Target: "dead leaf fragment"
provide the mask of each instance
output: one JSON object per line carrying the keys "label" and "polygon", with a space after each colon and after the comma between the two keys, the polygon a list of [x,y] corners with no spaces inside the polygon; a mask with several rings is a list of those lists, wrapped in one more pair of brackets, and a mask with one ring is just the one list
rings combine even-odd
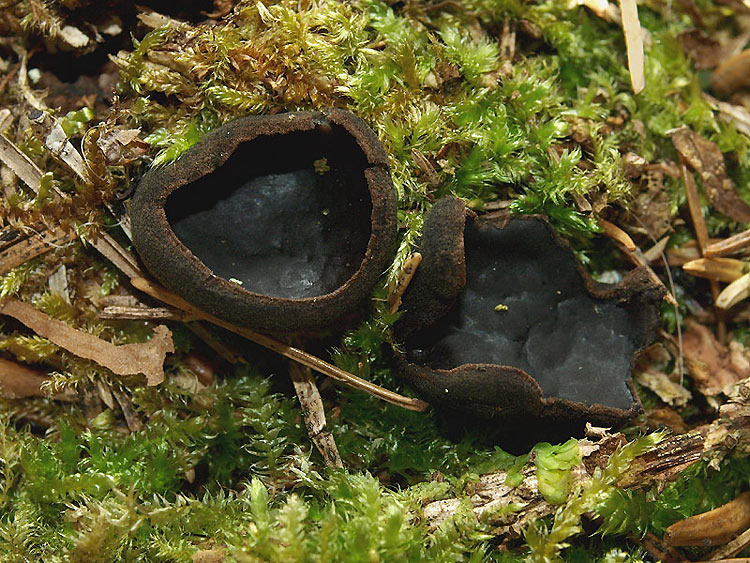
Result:
{"label": "dead leaf fragment", "polygon": [[688,320],[686,324],[686,330],[683,336],[683,347],[689,374],[693,379],[697,387],[704,395],[711,396],[717,395],[729,386],[750,376],[750,360],[744,347],[736,342],[732,342],[728,348],[720,344],[708,328],[692,320]]}
{"label": "dead leaf fragment", "polygon": [[750,86],[750,50],[744,50],[738,54],[728,58],[717,67],[712,76],[712,86],[716,93],[722,96],[728,96],[736,91]]}
{"label": "dead leaf fragment", "polygon": [[55,319],[38,310],[31,305],[12,298],[7,298],[0,303],[0,313],[13,317],[31,329],[37,334],[48,339],[57,345],[80,357],[92,360],[119,375],[133,375],[142,373],[147,376],[147,385],[156,385],[164,381],[163,365],[166,354],[175,352],[170,329],[163,325],[155,327],[152,339],[146,343],[127,344],[118,346],[92,335],[73,328],[61,321]]}
{"label": "dead leaf fragment", "polygon": [[698,29],[693,29],[682,32],[677,36],[686,55],[691,59],[696,70],[703,70],[712,68],[716,66],[722,61],[724,54],[721,43],[717,40],[711,37],[703,31]]}
{"label": "dead leaf fragment", "polygon": [[681,416],[673,409],[667,406],[650,410],[647,414],[647,421],[650,428],[656,429],[660,427],[667,427],[677,434],[682,434],[687,432],[688,428]]}
{"label": "dead leaf fragment", "polygon": [[10,399],[33,397],[43,397],[49,395],[42,388],[42,384],[48,379],[45,374],[15,362],[0,358],[0,396]]}
{"label": "dead leaf fragment", "polygon": [[665,374],[653,369],[648,369],[640,372],[635,376],[638,383],[656,393],[662,401],[672,406],[681,407],[687,404],[691,397],[691,393],[684,387],[678,383],[673,381]]}
{"label": "dead leaf fragment", "polygon": [[651,237],[658,238],[670,229],[671,221],[671,198],[664,184],[665,173],[658,167],[646,165],[644,159],[642,164],[634,157],[630,157],[626,164],[626,174],[631,173],[633,178],[640,177],[638,194],[629,207],[633,219],[628,226],[630,232],[647,234]]}
{"label": "dead leaf fragment", "polygon": [[674,146],[687,163],[700,175],[707,196],[712,205],[719,211],[737,222],[745,223],[750,222],[750,206],[741,199],[737,193],[733,182],[727,174],[723,156],[717,145],[686,127],[682,127],[672,133],[672,139]]}

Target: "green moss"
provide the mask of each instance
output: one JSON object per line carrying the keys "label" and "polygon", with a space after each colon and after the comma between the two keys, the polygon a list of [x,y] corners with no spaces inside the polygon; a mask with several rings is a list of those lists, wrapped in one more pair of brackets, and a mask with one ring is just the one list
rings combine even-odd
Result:
{"label": "green moss", "polygon": [[[3,402],[9,414],[0,421],[0,553],[4,561],[190,560],[199,549],[220,549],[236,561],[376,560],[447,561],[521,561],[525,550],[520,541],[498,549],[488,518],[476,519],[470,499],[480,473],[506,470],[506,484],[517,486],[532,455],[543,495],[560,506],[553,521],[532,526],[525,535],[531,561],[643,561],[643,552],[623,549],[624,534],[658,533],[677,519],[718,506],[747,486],[747,460],[730,459],[720,473],[698,464],[657,496],[654,491],[622,491],[614,485],[635,456],[659,439],[648,435],[625,446],[581,490],[571,486],[571,469],[580,462],[579,443],[539,444],[531,455],[513,457],[495,446],[491,429],[462,429],[451,419],[406,411],[344,388],[324,389],[328,422],[349,471],[327,472],[309,440],[282,365],[217,330],[212,334],[239,347],[254,367],[217,368],[215,384],[204,389],[189,368],[186,355],[208,351],[181,323],[170,323],[178,351],[166,361],[167,381],[157,388],[142,387],[135,378],[121,378],[11,323],[0,335],[2,354],[52,372],[51,389],[75,389],[87,400],[68,404],[43,398]],[[96,122],[142,128],[152,166],[167,165],[219,125],[243,115],[339,107],[353,111],[371,124],[387,150],[399,203],[400,242],[393,261],[359,323],[333,344],[333,361],[347,370],[410,395],[390,370],[391,327],[399,315],[387,312],[386,292],[420,238],[424,213],[437,198],[451,193],[481,211],[497,200],[510,200],[513,213],[545,213],[595,270],[620,268],[609,247],[603,251],[597,218],[580,211],[574,200],[605,198],[613,214],[625,212],[637,188],[624,177],[622,153],[633,150],[650,161],[677,160],[668,131],[686,123],[727,151],[728,170],[743,196],[750,194],[750,141],[730,124],[717,120],[675,36],[693,25],[677,3],[668,15],[649,2],[638,8],[651,38],[646,51],[646,89],[636,96],[631,92],[622,30],[581,7],[570,8],[560,1],[480,0],[394,3],[377,0],[284,2],[241,2],[229,17],[205,24],[170,23],[134,40],[132,52],[116,57],[121,72],[119,110],[103,116],[84,109],[59,117],[66,134],[77,139]],[[77,245],[73,261],[63,248],[11,270],[0,278],[0,297],[17,294],[56,318],[119,343],[145,341],[153,330],[150,322],[101,322],[95,297],[129,290],[114,270]],[[39,228],[48,220],[72,216],[51,195],[53,185],[73,196],[74,224],[85,242],[101,224],[101,206],[113,193],[77,184],[28,131],[18,131],[14,142],[47,172],[39,195],[17,192],[1,204],[10,220]],[[52,40],[67,16],[85,18],[85,6],[55,2],[20,2],[24,27]],[[48,268],[64,259],[77,286],[72,307],[47,289]],[[421,519],[424,503],[451,497],[459,498],[457,513],[433,530]],[[600,534],[568,548],[585,512],[602,519]],[[515,60],[502,60],[499,34],[506,23],[519,34]],[[131,431],[110,391],[129,400],[144,429]],[[730,234],[738,227],[704,206],[710,234]],[[698,0],[711,30],[725,26],[726,9]],[[666,179],[673,217],[685,206],[680,180]],[[111,166],[110,172],[124,184],[143,170]],[[21,96],[11,81],[2,95],[18,105]],[[672,245],[694,236],[684,227],[672,235]],[[674,332],[677,320],[667,307],[663,326]],[[496,517],[524,508],[511,505],[497,508]],[[677,292],[683,314],[688,296]],[[97,280],[94,291],[78,278]]]}

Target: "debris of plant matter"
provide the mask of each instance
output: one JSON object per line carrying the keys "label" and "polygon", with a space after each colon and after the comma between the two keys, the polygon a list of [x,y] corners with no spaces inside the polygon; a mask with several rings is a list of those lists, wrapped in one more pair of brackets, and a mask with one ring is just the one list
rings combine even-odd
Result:
{"label": "debris of plant matter", "polygon": [[750,50],[745,50],[724,60],[714,71],[712,77],[712,88],[721,96],[727,96],[743,88],[750,86]]}
{"label": "debris of plant matter", "polygon": [[713,396],[722,392],[728,387],[750,376],[750,357],[745,349],[739,343],[733,342],[728,348],[719,343],[709,328],[689,318],[686,322],[686,329],[683,335],[683,349],[689,374],[700,391],[707,396]]}
{"label": "debris of plant matter", "polygon": [[745,492],[732,501],[716,509],[679,521],[666,529],[665,539],[668,546],[713,546],[725,543],[735,538],[742,532],[750,528],[750,492]]}
{"label": "debris of plant matter", "polygon": [[672,133],[672,140],[676,149],[685,160],[700,176],[703,182],[704,190],[710,202],[717,210],[738,222],[745,223],[750,222],[750,206],[741,199],[736,190],[734,183],[727,174],[723,156],[718,146],[687,127],[683,127]]}
{"label": "debris of plant matter", "polygon": [[24,365],[1,358],[0,359],[0,396],[11,399],[29,397],[36,397],[49,396],[43,389],[43,384],[49,380],[47,375]]}
{"label": "debris of plant matter", "polygon": [[[333,110],[323,113],[307,112],[243,118],[216,130],[173,164],[151,170],[142,180],[130,207],[135,245],[146,266],[167,287],[206,312],[237,325],[264,331],[289,333],[331,327],[354,310],[367,297],[392,258],[396,234],[396,198],[389,174],[387,157],[379,141],[366,124],[349,112]],[[313,163],[325,157],[331,169],[324,174],[314,173]]]}
{"label": "debris of plant matter", "polygon": [[[424,260],[404,298],[404,316],[395,329],[407,349],[400,368],[409,382],[431,403],[487,417],[547,419],[572,421],[586,419],[605,426],[625,422],[640,409],[628,380],[635,356],[652,340],[664,287],[653,283],[644,270],[635,270],[618,286],[606,288],[591,281],[569,249],[545,221],[537,217],[521,217],[503,221],[485,220],[465,210],[462,202],[450,198],[437,203],[427,215],[420,251]],[[498,315],[494,306],[501,302],[509,308]]]}
{"label": "debris of plant matter", "polygon": [[160,325],[154,328],[153,336],[148,342],[128,344],[118,346],[87,333],[73,328],[63,322],[48,316],[31,305],[6,296],[0,303],[0,314],[11,316],[24,324],[37,334],[48,339],[55,344],[82,358],[90,359],[107,368],[118,375],[128,375],[145,374],[148,385],[157,385],[164,381],[163,365],[166,354],[175,352],[170,330],[166,326]]}

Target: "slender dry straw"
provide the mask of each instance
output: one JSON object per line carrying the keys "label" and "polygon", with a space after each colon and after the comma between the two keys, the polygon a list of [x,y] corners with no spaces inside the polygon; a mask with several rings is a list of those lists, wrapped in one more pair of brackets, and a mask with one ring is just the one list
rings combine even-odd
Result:
{"label": "slender dry straw", "polygon": [[392,404],[414,411],[423,412],[429,407],[428,403],[417,399],[409,398],[381,387],[328,363],[321,359],[298,348],[283,343],[268,336],[221,320],[194,307],[178,296],[149,280],[135,277],[130,280],[134,287],[163,302],[188,312],[202,319],[235,333],[298,363],[352,387],[370,394]]}

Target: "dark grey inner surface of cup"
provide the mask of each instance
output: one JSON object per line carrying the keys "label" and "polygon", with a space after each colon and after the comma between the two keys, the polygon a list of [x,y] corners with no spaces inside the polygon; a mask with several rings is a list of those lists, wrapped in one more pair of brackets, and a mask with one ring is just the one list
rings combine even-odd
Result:
{"label": "dark grey inner surface of cup", "polygon": [[239,145],[225,164],[212,173],[189,185],[179,188],[169,196],[165,207],[168,221],[180,241],[217,276],[239,283],[247,291],[282,298],[312,298],[330,293],[345,284],[361,265],[371,233],[372,204],[364,172],[368,162],[355,140],[342,127],[333,126],[330,132],[296,132],[280,136],[262,136]]}
{"label": "dark grey inner surface of cup", "polygon": [[626,383],[636,339],[628,311],[620,304],[595,299],[588,294],[571,255],[563,251],[552,241],[544,224],[536,220],[514,220],[503,230],[486,224],[482,229],[468,226],[465,233],[467,284],[451,311],[433,326],[410,337],[407,342],[407,357],[410,361],[426,364],[434,369],[452,369],[464,364],[491,364],[512,366],[523,370],[538,381],[545,396],[626,409],[632,406],[633,396]]}

